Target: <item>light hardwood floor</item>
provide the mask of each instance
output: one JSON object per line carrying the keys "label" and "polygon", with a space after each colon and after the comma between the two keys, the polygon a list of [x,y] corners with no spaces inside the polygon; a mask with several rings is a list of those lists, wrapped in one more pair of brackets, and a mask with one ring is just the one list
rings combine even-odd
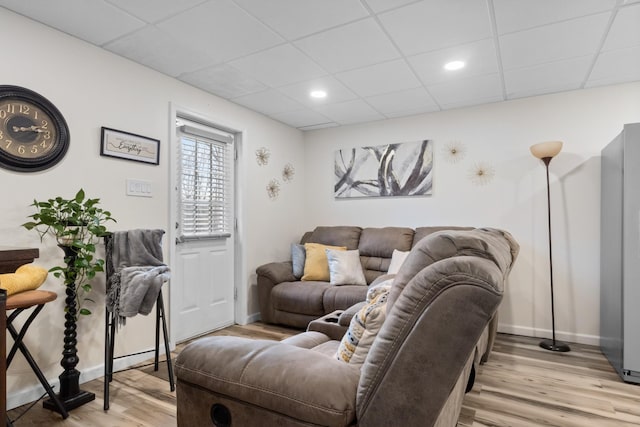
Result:
{"label": "light hardwood floor", "polygon": [[[466,395],[458,427],[501,426],[546,426],[579,427],[640,426],[640,386],[622,383],[597,347],[572,344],[572,352],[561,354],[549,352],[538,347],[538,339],[518,336],[499,334],[488,363],[482,366],[472,390]],[[171,393],[167,382],[152,373],[149,367],[115,373],[111,388],[111,409],[107,412],[103,411],[102,379],[83,384],[82,389],[96,393],[96,400],[72,411],[69,418],[63,421],[58,415],[46,410],[38,403],[13,425],[17,427],[25,426],[122,427],[127,426],[152,427],[175,426],[175,393]],[[296,333],[290,329],[256,323],[245,326],[233,326],[214,333],[213,335],[230,335],[279,340]],[[15,419],[25,407],[10,411],[10,416]],[[160,373],[167,370],[161,364]],[[177,352],[184,347],[178,345]]]}

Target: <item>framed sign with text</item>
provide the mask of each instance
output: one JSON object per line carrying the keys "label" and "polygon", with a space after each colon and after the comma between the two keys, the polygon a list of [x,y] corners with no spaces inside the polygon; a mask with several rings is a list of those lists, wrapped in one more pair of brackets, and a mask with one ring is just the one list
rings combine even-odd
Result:
{"label": "framed sign with text", "polygon": [[160,142],[159,140],[114,129],[103,127],[101,129],[101,147],[100,154],[103,156],[113,157],[157,165],[159,164],[159,150]]}

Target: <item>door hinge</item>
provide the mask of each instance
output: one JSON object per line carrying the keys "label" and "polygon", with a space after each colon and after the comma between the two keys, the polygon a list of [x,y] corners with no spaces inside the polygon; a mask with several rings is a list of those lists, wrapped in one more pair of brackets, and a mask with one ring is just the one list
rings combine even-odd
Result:
{"label": "door hinge", "polygon": [[234,150],[234,161],[238,159],[238,151],[235,147]]}
{"label": "door hinge", "polygon": [[237,232],[238,226],[238,220],[236,216],[234,219],[234,230],[236,230]]}
{"label": "door hinge", "polygon": [[237,287],[234,287],[234,301],[237,301],[238,297],[238,291]]}

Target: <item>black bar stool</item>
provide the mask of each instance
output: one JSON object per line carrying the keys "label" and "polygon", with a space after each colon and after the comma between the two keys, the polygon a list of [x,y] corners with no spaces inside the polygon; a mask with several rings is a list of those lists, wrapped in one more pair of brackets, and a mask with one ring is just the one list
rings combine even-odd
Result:
{"label": "black bar stool", "polygon": [[[64,419],[69,416],[67,411],[57,395],[55,393],[23,341],[29,327],[33,321],[43,309],[46,303],[53,301],[57,298],[57,294],[53,292],[40,290],[32,290],[19,293],[7,297],[6,302],[6,312],[14,311],[6,317],[6,328],[12,337],[14,342],[7,356],[6,365],[8,369],[14,357],[18,350],[22,353],[42,385]],[[24,311],[33,307],[35,308],[19,331],[13,325],[14,320]],[[11,426],[11,421],[7,419],[7,425]]]}
{"label": "black bar stool", "polygon": [[[109,386],[113,378],[113,364],[116,359],[147,353],[146,351],[114,357],[114,352],[117,320],[113,314],[107,310],[105,316],[105,360],[104,391],[104,402],[103,409],[108,411],[110,404],[109,402],[110,396]],[[170,390],[172,393],[176,389],[170,350],[168,332],[165,317],[165,313],[162,292],[160,292],[156,301],[156,325],[155,338],[154,361],[154,370],[159,371],[160,333],[160,327],[162,327]]]}
{"label": "black bar stool", "polygon": [[[105,411],[109,410],[110,404],[110,384],[113,380],[114,368],[114,360],[147,353],[149,351],[145,351],[114,357],[115,341],[117,330],[117,316],[106,308],[105,313],[105,349],[104,378],[104,401],[103,408]],[[171,392],[176,390],[170,347],[162,290],[160,290],[156,300],[155,344],[154,355],[154,370],[159,371],[160,337],[160,328],[162,328],[163,337],[169,382]],[[106,264],[107,284],[109,284],[109,279],[114,269],[109,253],[111,246],[113,235],[109,235],[104,238],[107,251],[107,260]]]}

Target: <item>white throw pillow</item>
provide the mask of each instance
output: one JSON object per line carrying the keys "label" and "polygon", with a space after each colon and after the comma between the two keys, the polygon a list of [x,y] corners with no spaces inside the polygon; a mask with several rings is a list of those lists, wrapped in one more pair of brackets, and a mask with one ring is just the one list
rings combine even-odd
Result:
{"label": "white throw pillow", "polygon": [[338,250],[326,249],[326,253],[329,267],[330,279],[330,284],[335,285],[367,285],[361,264],[358,250],[350,250],[342,251]]}
{"label": "white throw pillow", "polygon": [[410,251],[400,251],[394,249],[388,271],[388,274],[397,274],[400,268],[404,262]]}

